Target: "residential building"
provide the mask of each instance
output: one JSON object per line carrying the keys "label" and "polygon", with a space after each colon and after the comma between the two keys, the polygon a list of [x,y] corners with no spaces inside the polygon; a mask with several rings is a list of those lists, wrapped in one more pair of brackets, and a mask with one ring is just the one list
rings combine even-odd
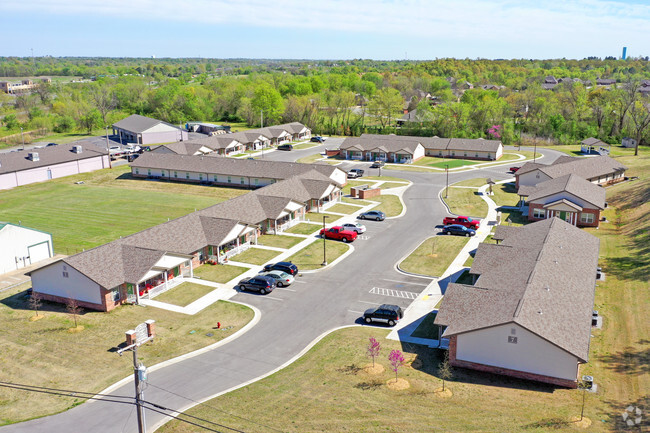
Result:
{"label": "residential building", "polygon": [[19,186],[110,167],[110,163],[107,150],[86,142],[73,143],[35,149],[27,151],[0,153],[0,189],[7,189]]}
{"label": "residential building", "polygon": [[51,78],[47,77],[41,77],[33,79],[24,79],[18,82],[0,81],[0,91],[10,94],[19,94],[29,92],[35,88],[40,84],[47,84],[51,83]]}
{"label": "residential building", "polygon": [[589,137],[581,142],[581,153],[589,155],[591,154],[608,155],[610,154],[611,147],[612,146],[598,139],[593,137]]}
{"label": "residential building", "polygon": [[474,277],[474,285],[452,283],[448,287],[434,323],[446,327],[442,336],[448,339],[450,365],[574,388],[577,386],[580,364],[588,362],[599,248],[598,238],[557,218],[551,218],[521,227],[498,226],[494,238],[501,242],[497,245],[484,243],[479,245],[469,273]]}
{"label": "residential building", "polygon": [[624,180],[626,167],[614,159],[608,156],[600,156],[583,158],[566,156],[561,156],[550,164],[544,164],[532,162],[525,163],[516,173],[516,187],[525,186],[533,186],[544,181],[564,176],[568,174],[574,174],[583,178],[592,183],[605,185],[618,182]]}
{"label": "residential building", "polygon": [[45,259],[52,257],[54,254],[51,234],[37,230],[10,223],[0,222],[0,275],[31,265]]}
{"label": "residential building", "polygon": [[169,153],[183,155],[204,155],[214,153],[218,155],[225,156],[242,153],[246,150],[246,146],[238,141],[232,134],[221,134],[192,140],[167,144],[156,147],[152,152],[155,153]]}
{"label": "residential building", "polygon": [[135,143],[141,145],[145,145],[176,142],[181,141],[188,140],[189,136],[187,131],[176,126],[156,119],[134,114],[112,125],[113,134],[119,136],[120,142]]}
{"label": "residential building", "polygon": [[606,208],[606,192],[605,188],[590,182],[574,174],[569,174],[561,177],[541,182],[534,186],[520,186],[518,192],[519,197],[526,199],[526,203],[528,207],[528,221],[535,221],[550,218],[557,217],[573,225],[584,227],[598,227],[600,220],[600,212]]}

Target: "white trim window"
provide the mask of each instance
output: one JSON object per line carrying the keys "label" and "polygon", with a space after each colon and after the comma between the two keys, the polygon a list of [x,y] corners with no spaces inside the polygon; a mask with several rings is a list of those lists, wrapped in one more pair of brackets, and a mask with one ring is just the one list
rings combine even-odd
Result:
{"label": "white trim window", "polygon": [[546,217],[546,213],[545,209],[541,208],[534,208],[533,211],[533,217],[538,219],[542,219]]}
{"label": "white trim window", "polygon": [[592,224],[594,223],[594,215],[595,214],[591,213],[582,212],[580,215],[580,221],[581,223]]}

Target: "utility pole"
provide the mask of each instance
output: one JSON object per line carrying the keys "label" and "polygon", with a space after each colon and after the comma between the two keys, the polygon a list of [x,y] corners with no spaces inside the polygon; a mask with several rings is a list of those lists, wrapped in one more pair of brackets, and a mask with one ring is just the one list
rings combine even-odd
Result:
{"label": "utility pole", "polygon": [[446,183],[445,198],[448,198],[449,179],[448,165],[449,164],[445,164],[446,176]]}
{"label": "utility pole", "polygon": [[107,131],[108,126],[106,124],[105,128],[106,134],[106,149],[108,153],[109,167],[110,168],[112,169],[112,165],[110,151],[108,133],[108,129]]}
{"label": "utility pole", "polygon": [[535,139],[534,146],[534,164],[536,161],[536,145],[537,141]]}
{"label": "utility pole", "polygon": [[135,399],[138,428],[138,433],[146,433],[146,422],[143,404],[143,393],[142,382],[147,381],[147,370],[145,366],[138,362],[137,350],[139,346],[152,340],[155,336],[155,320],[148,320],[138,325],[135,330],[130,330],[126,332],[126,342],[127,346],[118,350],[118,354],[122,357],[122,353],[128,350],[132,351],[133,355],[134,382],[135,386]]}
{"label": "utility pole", "polygon": [[22,147],[23,151],[25,149],[25,145],[23,131],[23,127],[19,128],[21,129],[21,133]]}

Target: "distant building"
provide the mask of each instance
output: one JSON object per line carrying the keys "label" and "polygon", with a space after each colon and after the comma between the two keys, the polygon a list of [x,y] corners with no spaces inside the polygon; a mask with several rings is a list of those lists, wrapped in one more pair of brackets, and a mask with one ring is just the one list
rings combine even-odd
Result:
{"label": "distant building", "polygon": [[619,182],[624,180],[627,167],[616,160],[608,156],[601,156],[584,158],[565,156],[561,156],[551,164],[543,164],[532,162],[525,163],[516,173],[516,187],[525,186],[534,186],[544,181],[564,176],[568,174],[575,174],[592,183],[604,185]]}
{"label": "distant building", "polygon": [[53,256],[52,236],[48,233],[14,224],[10,223],[0,222],[0,266],[0,275],[9,272],[28,266]]}
{"label": "distant building", "polygon": [[0,91],[10,94],[17,94],[29,92],[37,86],[42,83],[51,83],[51,78],[47,77],[40,77],[33,80],[31,79],[23,79],[22,81],[18,82],[0,81]]}
{"label": "distant building", "polygon": [[134,114],[112,125],[113,134],[119,136],[120,142],[124,141],[141,145],[145,145],[167,143],[188,140],[189,136],[187,131],[178,127],[162,121],[135,114]]}

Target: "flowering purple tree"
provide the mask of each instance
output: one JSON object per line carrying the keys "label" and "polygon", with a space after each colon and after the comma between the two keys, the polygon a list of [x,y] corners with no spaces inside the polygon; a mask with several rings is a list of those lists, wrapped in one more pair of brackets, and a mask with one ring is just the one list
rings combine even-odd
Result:
{"label": "flowering purple tree", "polygon": [[369,343],[367,349],[367,355],[372,358],[373,362],[373,368],[375,365],[375,358],[379,355],[381,348],[380,344],[373,336],[369,337]]}
{"label": "flowering purple tree", "polygon": [[501,137],[501,125],[494,125],[488,129],[488,134],[491,138],[496,139],[500,139]]}
{"label": "flowering purple tree", "polygon": [[397,380],[397,374],[399,369],[404,363],[405,359],[401,351],[397,350],[392,350],[388,358],[392,368],[396,375],[396,382]]}

